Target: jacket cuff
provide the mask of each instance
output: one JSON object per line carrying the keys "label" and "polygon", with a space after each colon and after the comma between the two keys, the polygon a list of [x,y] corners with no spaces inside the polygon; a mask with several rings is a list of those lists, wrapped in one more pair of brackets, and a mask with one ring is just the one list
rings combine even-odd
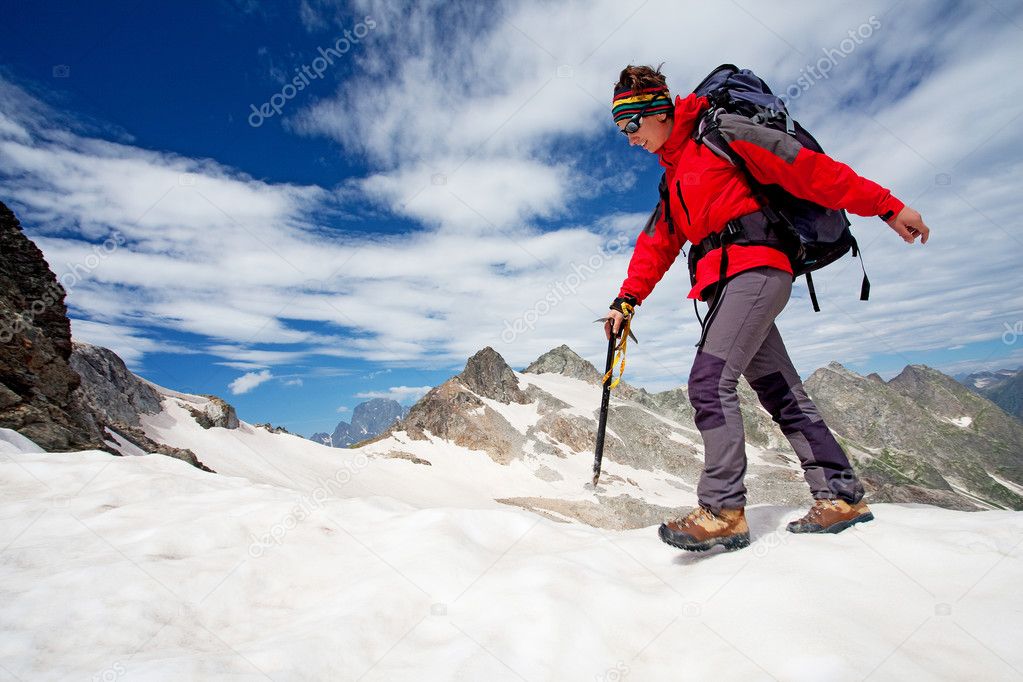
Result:
{"label": "jacket cuff", "polygon": [[626,292],[622,291],[610,306],[610,309],[621,311],[620,303],[624,301],[635,307],[640,304],[636,297]]}
{"label": "jacket cuff", "polygon": [[886,222],[898,215],[905,206],[904,202],[893,196],[889,195],[888,198],[881,202],[880,210],[878,215],[882,220]]}

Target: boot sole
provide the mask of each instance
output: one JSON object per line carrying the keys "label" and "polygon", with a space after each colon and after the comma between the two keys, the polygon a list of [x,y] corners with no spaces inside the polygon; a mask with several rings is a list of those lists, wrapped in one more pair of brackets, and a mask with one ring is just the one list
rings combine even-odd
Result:
{"label": "boot sole", "polygon": [[686,551],[706,551],[717,545],[721,545],[730,551],[750,546],[750,536],[748,532],[724,537],[713,538],[700,542],[688,541],[684,538],[691,537],[673,532],[664,525],[661,525],[658,532],[661,540],[667,544]]}
{"label": "boot sole", "polygon": [[871,511],[846,521],[837,522],[826,528],[818,526],[816,528],[796,529],[787,526],[787,531],[797,534],[803,534],[810,533],[823,534],[827,533],[834,534],[838,533],[858,523],[868,522],[875,519]]}

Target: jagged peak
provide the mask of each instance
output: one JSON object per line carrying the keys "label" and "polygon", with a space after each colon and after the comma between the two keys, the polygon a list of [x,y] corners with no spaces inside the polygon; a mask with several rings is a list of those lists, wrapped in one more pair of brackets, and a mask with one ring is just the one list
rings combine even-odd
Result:
{"label": "jagged peak", "polygon": [[514,372],[501,355],[488,345],[469,358],[464,369],[455,379],[479,395],[506,403],[514,402],[523,404],[530,402],[521,389]]}
{"label": "jagged peak", "polygon": [[847,368],[837,361],[831,361],[824,367],[820,368],[814,372],[811,376],[825,375],[828,373],[836,374],[850,379],[861,380],[866,379],[863,376]]}
{"label": "jagged peak", "polygon": [[540,356],[523,371],[527,373],[538,374],[547,373],[560,374],[593,383],[599,383],[601,375],[593,365],[578,354],[565,343],[546,352]]}

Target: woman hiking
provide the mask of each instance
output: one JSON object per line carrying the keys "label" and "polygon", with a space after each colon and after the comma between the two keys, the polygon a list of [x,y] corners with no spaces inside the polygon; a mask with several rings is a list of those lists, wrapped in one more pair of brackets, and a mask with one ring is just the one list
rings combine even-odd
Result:
{"label": "woman hiking", "polygon": [[660,69],[630,65],[622,71],[613,92],[613,120],[631,144],[656,155],[665,172],[662,200],[646,228],[639,234],[625,279],[604,328],[606,336],[619,332],[624,316],[646,299],[688,241],[692,287],[687,297],[709,303],[709,310],[688,381],[688,393],[705,447],[705,466],[697,488],[699,505],[688,515],[661,525],[658,533],[664,542],[685,550],[706,550],[719,544],[731,549],[748,546],[750,539],[744,513],[746,460],[744,432],[736,389],[740,374],[745,376],[796,452],[815,501],[806,515],[786,526],[793,533],[834,533],[874,517],[863,500],[864,490],[847,457],[805,391],[774,322],[791,296],[793,268],[782,244],[730,240],[722,248],[721,233],[728,225],[763,225],[762,205],[745,173],[764,186],[777,185],[793,195],[831,209],[845,209],[860,216],[879,216],[908,243],[927,241],[929,232],[920,215],[884,188],[824,154],[803,146],[790,134],[760,125],[741,115],[719,116],[720,132],[733,153],[741,157],[745,171],[693,138],[694,127],[710,104],[706,97],[694,94],[672,98]]}

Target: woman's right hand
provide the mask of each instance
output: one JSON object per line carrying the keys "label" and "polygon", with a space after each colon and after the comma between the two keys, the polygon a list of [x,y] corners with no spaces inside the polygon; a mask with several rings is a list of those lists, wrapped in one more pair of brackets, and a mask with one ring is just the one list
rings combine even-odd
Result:
{"label": "woman's right hand", "polygon": [[612,331],[617,335],[619,333],[624,316],[619,310],[610,310],[604,326],[605,335],[606,339],[610,340]]}

